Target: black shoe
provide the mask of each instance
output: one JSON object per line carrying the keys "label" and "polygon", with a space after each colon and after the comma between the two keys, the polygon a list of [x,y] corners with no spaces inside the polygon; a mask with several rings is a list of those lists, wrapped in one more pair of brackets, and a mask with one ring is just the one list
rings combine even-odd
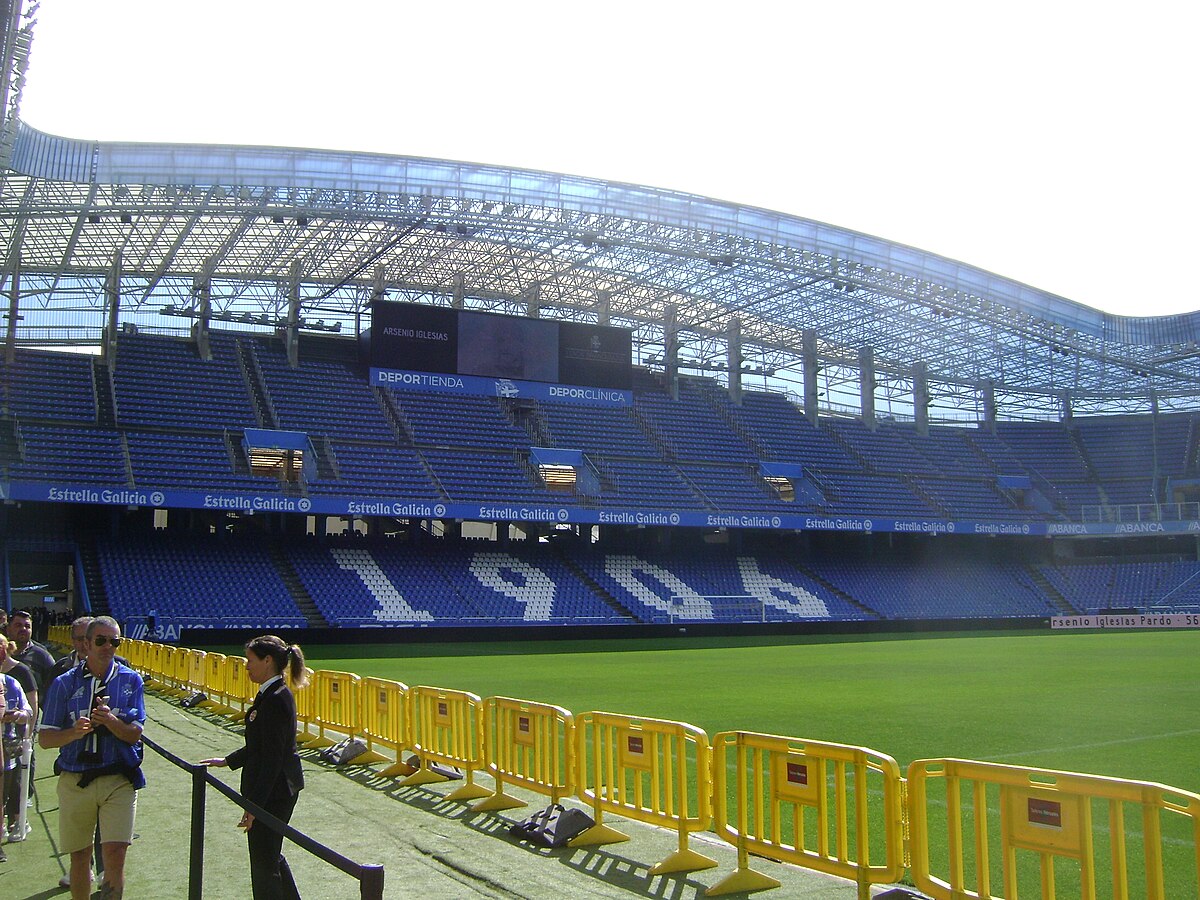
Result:
{"label": "black shoe", "polygon": [[0,849],[0,863],[7,862],[7,857],[5,853],[1,847]]}

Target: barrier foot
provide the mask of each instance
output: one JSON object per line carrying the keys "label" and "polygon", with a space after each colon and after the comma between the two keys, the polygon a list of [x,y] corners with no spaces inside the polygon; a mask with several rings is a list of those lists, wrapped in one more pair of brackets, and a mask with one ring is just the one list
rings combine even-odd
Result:
{"label": "barrier foot", "polygon": [[449,779],[428,769],[422,768],[403,779],[400,783],[403,786],[417,786],[444,782],[449,780]]}
{"label": "barrier foot", "polygon": [[498,811],[514,809],[528,806],[528,803],[502,793],[496,793],[487,798],[482,800],[471,807],[472,811],[477,812]]}
{"label": "barrier foot", "polygon": [[602,824],[596,824],[569,841],[567,845],[571,847],[581,847],[623,842],[630,840],[629,836]]}
{"label": "barrier foot", "polygon": [[367,750],[350,760],[350,764],[361,765],[378,763],[386,761],[389,758],[373,750]]}
{"label": "barrier foot", "polygon": [[458,802],[464,802],[472,800],[476,800],[491,796],[491,792],[483,786],[467,783],[445,795],[444,799],[449,801]]}
{"label": "barrier foot", "polygon": [[735,893],[746,893],[776,888],[781,886],[781,882],[764,874],[752,870],[748,868],[740,868],[704,891],[706,896],[714,896]]}
{"label": "barrier foot", "polygon": [[697,871],[712,868],[719,865],[718,861],[704,856],[690,849],[681,849],[672,854],[651,868],[649,873],[653,876],[672,873]]}
{"label": "barrier foot", "polygon": [[380,771],[380,776],[390,778],[400,776],[409,776],[418,771],[416,767],[411,766],[402,761],[398,761]]}

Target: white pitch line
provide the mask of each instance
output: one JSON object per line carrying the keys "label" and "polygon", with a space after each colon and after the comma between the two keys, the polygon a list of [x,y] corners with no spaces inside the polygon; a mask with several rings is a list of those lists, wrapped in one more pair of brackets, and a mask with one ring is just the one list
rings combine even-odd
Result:
{"label": "white pitch line", "polygon": [[1110,746],[1138,743],[1166,738],[1194,736],[1200,734],[1200,728],[1146,735],[1080,744],[1036,749],[997,754],[986,754],[979,758],[998,761],[1020,757],[1036,756],[1042,754],[1095,749]]}

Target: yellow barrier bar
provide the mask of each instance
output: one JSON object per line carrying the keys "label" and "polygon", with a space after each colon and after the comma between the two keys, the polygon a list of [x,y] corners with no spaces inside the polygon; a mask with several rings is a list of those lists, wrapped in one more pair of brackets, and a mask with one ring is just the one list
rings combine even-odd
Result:
{"label": "yellow barrier bar", "polygon": [[158,643],[148,643],[146,648],[145,671],[155,680],[161,684],[165,683],[165,672],[163,666],[165,645]]}
{"label": "yellow barrier bar", "polygon": [[207,655],[205,651],[194,649],[185,650],[184,663],[184,682],[190,694],[204,690],[206,679],[206,672],[205,663]]}
{"label": "yellow barrier bar", "polygon": [[152,654],[158,680],[164,691],[169,694],[178,695],[179,692],[175,681],[176,661],[176,648],[172,645],[156,644]]}
{"label": "yellow barrier bar", "polygon": [[652,875],[700,870],[717,866],[717,862],[687,848],[689,833],[706,830],[711,820],[711,774],[709,741],[704,731],[685,723],[633,717],[603,712],[589,712],[576,719],[575,779],[579,798],[592,804],[596,824],[571,841],[570,846],[589,846],[628,840],[627,836],[602,824],[603,812],[607,811],[647,823],[678,830],[679,849],[650,870]]}
{"label": "yellow barrier bar", "polygon": [[437,763],[463,769],[467,783],[445,796],[448,800],[461,801],[474,800],[489,796],[487,789],[473,783],[474,772],[484,768],[482,700],[476,695],[466,692],[418,685],[408,692],[413,749],[422,761],[422,768],[403,780],[401,785],[418,785],[439,782],[447,780],[429,769],[430,764]]}
{"label": "yellow barrier bar", "polygon": [[368,677],[362,679],[359,686],[362,736],[367,743],[369,751],[380,761],[387,761],[387,757],[377,751],[376,747],[384,747],[392,751],[392,763],[379,774],[388,777],[412,774],[417,770],[403,761],[402,753],[411,748],[411,740],[408,711],[408,686],[397,681]]}
{"label": "yellow barrier bar", "polygon": [[228,657],[219,653],[211,652],[206,654],[204,665],[203,689],[208,698],[207,702],[209,706],[219,710],[228,711],[232,708],[229,701],[225,676],[225,669]]}
{"label": "yellow barrier bar", "polygon": [[181,696],[186,696],[191,691],[188,684],[189,666],[190,661],[189,656],[191,651],[187,648],[180,646],[171,646],[169,650],[171,661],[171,679],[175,692]]}
{"label": "yellow barrier bar", "polygon": [[[733,730],[713,736],[713,814],[716,833],[738,849],[738,870],[707,890],[710,896],[778,887],[779,881],[749,869],[750,854],[856,881],[860,900],[870,897],[870,885],[897,882],[904,873],[902,781],[898,764],[892,757],[861,747]],[[829,822],[831,812],[834,824],[831,846]],[[816,849],[810,849],[810,838],[815,831]],[[811,810],[812,829],[804,811]]]}
{"label": "yellow barrier bar", "polygon": [[123,655],[130,663],[135,670],[142,671],[146,669],[145,661],[147,645],[145,641],[129,639]]}
{"label": "yellow barrier bar", "polygon": [[306,665],[305,670],[308,686],[302,689],[293,689],[297,715],[297,741],[301,743],[316,741],[319,737],[308,730],[315,721],[318,713],[318,694],[312,688],[316,678],[316,672]]}
{"label": "yellow barrier bar", "polygon": [[[1113,900],[1128,900],[1130,871],[1144,870],[1146,900],[1165,900],[1195,891],[1200,878],[1200,795],[1159,784],[1058,771],[953,759],[915,760],[908,773],[913,878],[918,889],[940,900],[1017,900],[1019,861],[1028,858],[1037,863],[1041,900],[1056,900],[1056,860],[1073,862],[1080,886],[1070,894],[1083,900],[1096,900],[1096,867],[1098,863],[1109,865]],[[990,856],[977,850],[971,865],[963,857],[963,841],[951,841],[946,877],[932,872],[929,832],[945,825],[953,836],[965,820],[974,826],[976,847],[992,848],[995,837],[989,833],[986,807],[991,796],[998,796],[1000,841],[1004,894],[994,894],[985,873]],[[1189,887],[1167,889],[1165,881],[1163,819],[1170,813],[1190,819],[1189,854],[1193,870]],[[1125,804],[1139,807],[1142,859],[1129,859],[1124,812]],[[943,781],[947,795],[945,823],[932,823],[930,809],[939,803],[929,798],[930,782]],[[975,816],[963,818],[958,800],[963,783],[971,783]],[[1107,858],[1096,858],[1095,830],[1106,827],[1110,830]],[[1093,822],[1092,810],[1095,803],[1108,803],[1108,815],[1101,826]]]}
{"label": "yellow barrier bar", "polygon": [[245,716],[258,690],[258,686],[250,680],[246,668],[246,658],[241,656],[229,656],[225,658],[224,674],[225,694],[230,707],[230,718],[235,721],[241,721]]}
{"label": "yellow barrier bar", "polygon": [[309,746],[329,746],[337,741],[326,736],[326,729],[338,732],[339,738],[356,736],[361,730],[359,699],[359,676],[351,673],[319,669],[314,675],[310,690],[316,702],[314,722],[318,730],[316,738]]}
{"label": "yellow barrier bar", "polygon": [[549,797],[552,803],[572,794],[570,767],[575,718],[568,710],[552,705],[502,697],[489,697],[484,702],[485,769],[495,778],[496,793],[471,807],[476,811],[494,811],[522,807],[528,804],[504,793],[505,784],[516,784]]}

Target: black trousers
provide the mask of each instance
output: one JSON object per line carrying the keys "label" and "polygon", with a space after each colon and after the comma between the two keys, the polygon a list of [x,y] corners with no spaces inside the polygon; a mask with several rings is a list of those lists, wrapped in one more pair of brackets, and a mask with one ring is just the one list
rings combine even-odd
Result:
{"label": "black trousers", "polygon": [[[281,852],[283,836],[270,828],[264,823],[256,821],[248,831],[248,842],[253,900],[299,900],[299,894],[289,867]],[[274,799],[264,805],[265,809],[285,823],[289,821],[298,799],[297,794],[283,799]]]}

